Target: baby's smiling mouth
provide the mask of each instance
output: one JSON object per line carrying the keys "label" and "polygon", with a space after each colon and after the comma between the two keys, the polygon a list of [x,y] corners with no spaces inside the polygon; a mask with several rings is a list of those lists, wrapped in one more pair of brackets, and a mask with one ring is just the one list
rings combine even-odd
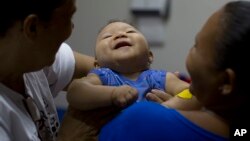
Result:
{"label": "baby's smiling mouth", "polygon": [[132,46],[129,42],[125,41],[120,41],[122,42],[118,42],[115,46],[114,49],[118,49],[123,47],[127,47],[130,46],[128,47]]}

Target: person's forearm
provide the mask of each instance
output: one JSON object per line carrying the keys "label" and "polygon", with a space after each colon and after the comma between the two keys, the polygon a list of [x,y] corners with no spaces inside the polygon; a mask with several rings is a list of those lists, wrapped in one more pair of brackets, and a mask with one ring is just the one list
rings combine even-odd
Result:
{"label": "person's forearm", "polygon": [[115,88],[116,87],[98,85],[94,85],[87,82],[83,82],[82,80],[74,80],[70,86],[68,90],[67,99],[69,103],[69,105],[77,109],[82,110],[90,110],[102,107],[104,107],[112,105],[112,102],[111,97],[112,93]]}
{"label": "person's forearm", "polygon": [[79,53],[74,51],[75,63],[75,70],[74,72],[73,79],[76,78],[80,78],[86,76],[89,72],[90,70],[94,68],[94,57]]}

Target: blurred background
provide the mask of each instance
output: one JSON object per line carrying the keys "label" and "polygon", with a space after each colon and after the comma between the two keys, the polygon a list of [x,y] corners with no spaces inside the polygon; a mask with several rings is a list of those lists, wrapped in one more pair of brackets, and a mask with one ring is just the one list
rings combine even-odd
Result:
{"label": "blurred background", "polygon": [[[75,50],[85,54],[94,56],[95,40],[100,29],[111,19],[119,19],[128,21],[135,24],[139,28],[143,29],[142,33],[152,35],[146,35],[147,39],[150,40],[150,47],[154,55],[154,60],[151,68],[160,69],[165,69],[169,71],[178,71],[187,74],[185,63],[185,60],[189,50],[193,46],[195,37],[209,16],[223,5],[230,0],[76,0],[77,10],[73,18],[74,25],[74,29],[70,38],[66,42]],[[60,119],[63,114],[67,106],[67,102],[63,91],[56,99],[56,104],[58,108]],[[158,2],[165,3],[163,7],[158,4]],[[139,9],[139,13],[135,10]],[[161,13],[163,9],[164,13]]]}

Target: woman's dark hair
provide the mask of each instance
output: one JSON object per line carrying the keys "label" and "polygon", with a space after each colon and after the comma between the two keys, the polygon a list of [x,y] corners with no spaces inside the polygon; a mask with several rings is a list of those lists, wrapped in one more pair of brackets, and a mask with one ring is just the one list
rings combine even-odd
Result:
{"label": "woman's dark hair", "polygon": [[241,99],[239,104],[238,101],[233,102],[236,103],[234,109],[234,116],[231,117],[230,130],[231,128],[231,140],[237,139],[233,135],[236,129],[246,128],[246,125],[249,120],[249,115],[245,113],[247,113],[249,105],[250,94],[249,93],[249,86],[250,74],[249,76],[250,69],[248,69],[250,64],[249,58],[250,38],[250,2],[244,1],[237,1],[233,2],[226,4],[223,10],[220,21],[220,25],[221,29],[219,29],[217,39],[215,44],[216,49],[215,53],[216,57],[215,61],[218,69],[224,69],[231,68],[235,73],[235,90],[233,93],[237,95]]}
{"label": "woman's dark hair", "polygon": [[249,65],[249,59],[248,54],[249,56],[250,40],[250,2],[244,1],[237,1],[233,2],[226,4],[224,8],[221,16],[220,23],[219,27],[221,27],[218,37],[216,41],[216,63],[219,69],[232,68],[237,75],[236,84],[242,84],[239,86],[244,93],[247,85],[241,83],[246,81],[243,80],[250,80],[250,78],[248,74],[250,70],[245,67]]}
{"label": "woman's dark hair", "polygon": [[18,20],[22,20],[27,16],[30,14],[34,14],[38,15],[41,20],[49,20],[51,15],[54,10],[55,9],[63,4],[66,0],[2,0],[0,3],[0,17],[1,21],[0,26],[0,38],[4,36],[8,29]]}

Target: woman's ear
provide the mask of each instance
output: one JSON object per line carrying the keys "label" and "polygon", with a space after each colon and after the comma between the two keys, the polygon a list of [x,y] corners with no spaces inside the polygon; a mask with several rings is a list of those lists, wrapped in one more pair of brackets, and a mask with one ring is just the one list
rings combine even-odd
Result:
{"label": "woman's ear", "polygon": [[233,70],[228,68],[228,69],[225,70],[225,80],[223,86],[221,87],[222,91],[223,96],[224,95],[227,95],[231,93],[233,91],[235,82],[235,74]]}
{"label": "woman's ear", "polygon": [[37,16],[38,15],[32,14],[28,16],[24,19],[23,26],[23,31],[27,38],[31,39],[31,40],[35,38],[37,35],[37,33],[38,29],[37,31],[39,19]]}

